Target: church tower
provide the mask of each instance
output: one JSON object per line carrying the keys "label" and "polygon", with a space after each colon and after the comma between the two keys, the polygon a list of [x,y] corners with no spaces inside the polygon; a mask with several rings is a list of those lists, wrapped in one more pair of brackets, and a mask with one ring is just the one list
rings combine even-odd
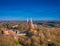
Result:
{"label": "church tower", "polygon": [[27,24],[28,22],[28,17],[27,19]]}
{"label": "church tower", "polygon": [[27,18],[27,30],[29,30],[29,32],[33,32],[34,30],[34,25],[32,19],[29,20],[29,22]]}
{"label": "church tower", "polygon": [[29,28],[30,32],[33,32],[34,28],[33,22],[32,19],[29,21]]}

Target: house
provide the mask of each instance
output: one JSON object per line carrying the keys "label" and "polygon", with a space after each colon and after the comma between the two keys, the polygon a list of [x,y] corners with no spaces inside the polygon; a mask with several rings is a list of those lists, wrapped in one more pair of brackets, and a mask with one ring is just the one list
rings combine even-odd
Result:
{"label": "house", "polygon": [[25,35],[27,34],[24,32],[17,31],[17,34],[18,36]]}

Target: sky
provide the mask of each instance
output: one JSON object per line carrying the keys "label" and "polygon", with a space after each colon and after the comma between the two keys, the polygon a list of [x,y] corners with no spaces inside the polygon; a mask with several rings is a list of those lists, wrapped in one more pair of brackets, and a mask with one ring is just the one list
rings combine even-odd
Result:
{"label": "sky", "polygon": [[60,0],[0,0],[0,20],[26,20],[28,17],[28,19],[32,18],[34,20],[60,20]]}

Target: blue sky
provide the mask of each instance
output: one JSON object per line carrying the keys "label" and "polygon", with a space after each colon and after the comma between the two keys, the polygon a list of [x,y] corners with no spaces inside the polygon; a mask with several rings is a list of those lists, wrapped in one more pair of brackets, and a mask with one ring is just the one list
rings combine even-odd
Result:
{"label": "blue sky", "polygon": [[60,0],[0,0],[0,20],[26,20],[28,17],[28,19],[32,18],[34,20],[60,20]]}

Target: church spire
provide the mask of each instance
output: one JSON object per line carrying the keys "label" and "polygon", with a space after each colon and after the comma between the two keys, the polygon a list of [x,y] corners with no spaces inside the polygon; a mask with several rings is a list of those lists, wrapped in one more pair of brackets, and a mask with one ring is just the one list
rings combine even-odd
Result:
{"label": "church spire", "polygon": [[29,24],[29,28],[31,32],[33,31],[34,27],[33,22],[31,17]]}
{"label": "church spire", "polygon": [[27,19],[27,24],[28,22],[28,17]]}
{"label": "church spire", "polygon": [[30,20],[32,23],[32,18]]}

